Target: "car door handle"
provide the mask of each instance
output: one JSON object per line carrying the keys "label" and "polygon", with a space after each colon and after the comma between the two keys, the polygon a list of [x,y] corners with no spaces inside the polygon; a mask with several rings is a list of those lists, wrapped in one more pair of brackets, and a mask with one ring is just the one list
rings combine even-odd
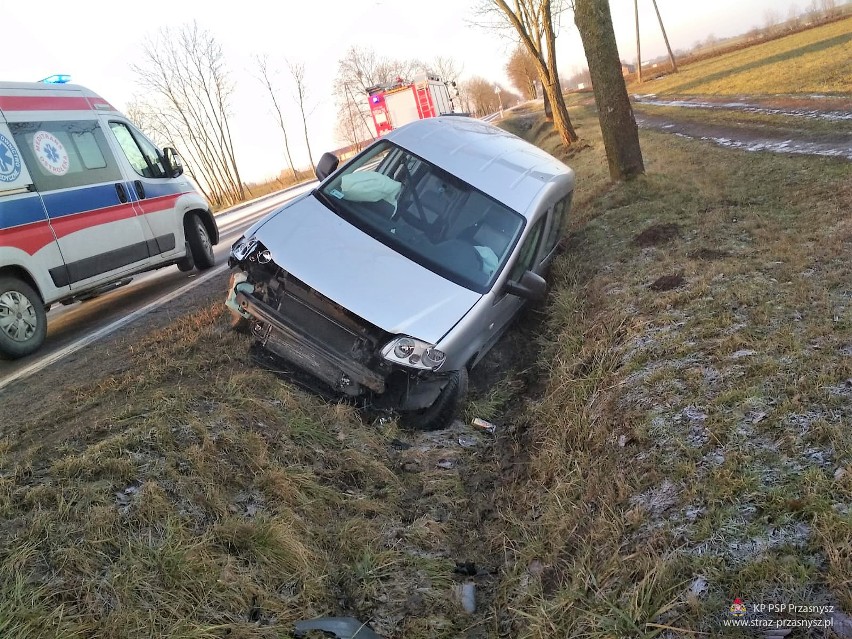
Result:
{"label": "car door handle", "polygon": [[144,186],[140,179],[133,182],[137,195],[140,200],[145,199],[145,193]]}
{"label": "car door handle", "polygon": [[120,202],[125,204],[128,200],[128,196],[125,188],[122,183],[116,183],[115,186],[118,196]]}

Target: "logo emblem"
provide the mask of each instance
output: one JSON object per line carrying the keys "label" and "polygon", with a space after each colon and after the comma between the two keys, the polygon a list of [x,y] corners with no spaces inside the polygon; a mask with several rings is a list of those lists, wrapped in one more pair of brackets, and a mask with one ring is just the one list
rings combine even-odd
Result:
{"label": "logo emblem", "polygon": [[46,131],[39,131],[34,134],[32,143],[35,154],[41,165],[49,172],[57,176],[64,176],[68,171],[70,166],[70,162],[68,154],[65,148],[56,136]]}
{"label": "logo emblem", "polygon": [[730,607],[730,614],[735,617],[743,617],[747,612],[747,607],[739,597],[736,597]]}
{"label": "logo emblem", "polygon": [[16,181],[21,172],[21,162],[20,157],[16,148],[12,142],[0,133],[0,182],[10,183]]}

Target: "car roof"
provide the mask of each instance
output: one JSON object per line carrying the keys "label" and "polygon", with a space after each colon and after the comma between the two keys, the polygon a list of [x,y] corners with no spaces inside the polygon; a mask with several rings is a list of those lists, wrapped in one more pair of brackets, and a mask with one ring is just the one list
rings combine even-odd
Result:
{"label": "car roof", "polygon": [[574,188],[574,173],[569,167],[541,149],[502,129],[484,121],[462,116],[445,116],[415,121],[388,133],[383,137],[449,172],[520,213],[528,217],[537,209],[538,200],[551,190],[544,191],[548,184],[555,183],[564,187],[561,191],[566,193]]}

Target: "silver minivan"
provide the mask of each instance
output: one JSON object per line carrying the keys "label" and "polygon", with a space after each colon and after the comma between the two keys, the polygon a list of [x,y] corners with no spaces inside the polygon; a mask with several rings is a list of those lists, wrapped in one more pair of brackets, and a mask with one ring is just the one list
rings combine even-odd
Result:
{"label": "silver minivan", "polygon": [[230,265],[240,269],[232,275],[228,301],[236,321],[248,326],[255,341],[254,353],[268,366],[324,394],[354,398],[371,407],[398,413],[403,423],[423,430],[443,427],[453,419],[467,392],[468,373],[498,340],[527,301],[543,299],[547,289],[543,277],[555,252],[572,199],[575,175],[571,169],[542,150],[493,125],[466,117],[441,117],[417,121],[388,133],[339,169],[336,157],[325,153],[316,171],[321,185],[262,219],[231,247]]}

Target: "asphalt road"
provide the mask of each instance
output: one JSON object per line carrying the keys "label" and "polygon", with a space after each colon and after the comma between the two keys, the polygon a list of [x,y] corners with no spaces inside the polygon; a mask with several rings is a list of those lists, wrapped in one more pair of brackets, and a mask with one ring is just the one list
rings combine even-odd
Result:
{"label": "asphalt road", "polygon": [[225,270],[229,248],[251,224],[275,208],[314,187],[315,182],[309,182],[218,213],[217,220],[220,231],[220,243],[213,248],[217,264],[207,271],[180,272],[175,265],[138,275],[128,284],[91,300],[66,306],[55,305],[48,314],[48,333],[43,347],[33,355],[14,361],[0,360],[0,391],[10,383],[35,373],[92,342],[132,322],[144,322],[147,314],[187,288]]}

